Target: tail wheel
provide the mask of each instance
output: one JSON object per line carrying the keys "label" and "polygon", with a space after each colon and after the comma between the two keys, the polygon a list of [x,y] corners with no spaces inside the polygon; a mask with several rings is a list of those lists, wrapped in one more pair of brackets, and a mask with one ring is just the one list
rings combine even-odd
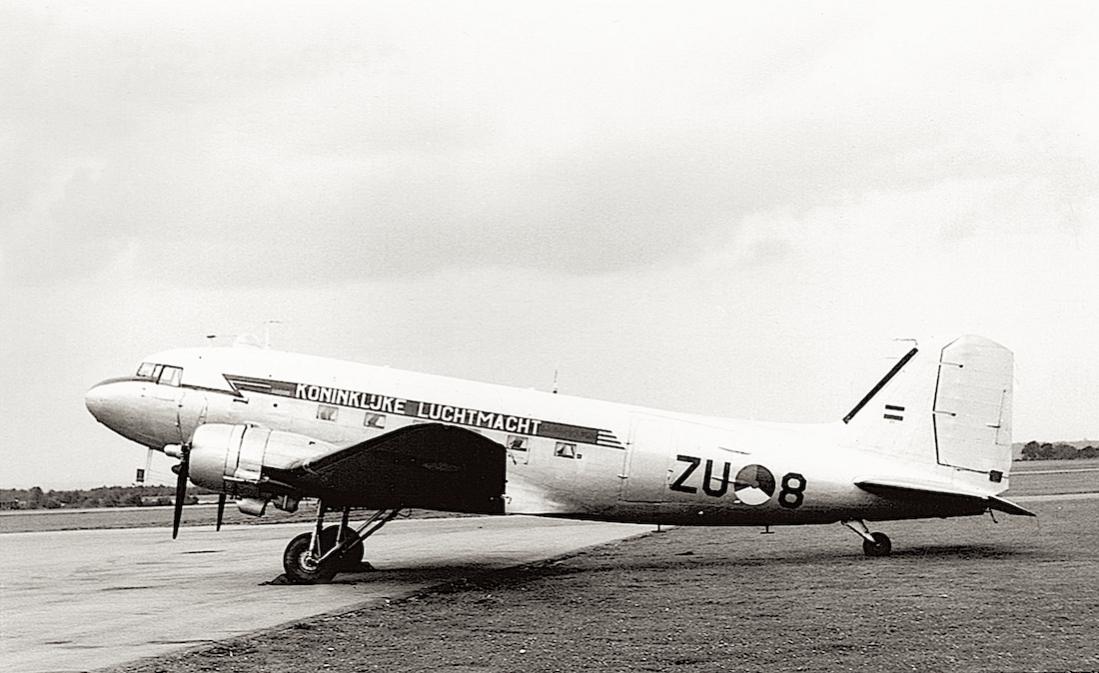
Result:
{"label": "tail wheel", "polygon": [[872,557],[879,557],[888,556],[891,551],[891,542],[889,538],[886,534],[879,532],[874,532],[870,534],[874,541],[864,539],[863,544],[863,548],[865,555]]}
{"label": "tail wheel", "polygon": [[[303,533],[292,539],[284,551],[283,560],[284,570],[288,579],[294,584],[309,584],[328,583],[338,571],[337,559],[329,559],[322,563],[318,563],[317,558],[311,549],[312,533]],[[334,530],[331,539],[336,539]]]}
{"label": "tail wheel", "polygon": [[[332,560],[338,571],[345,572],[354,572],[360,569],[364,553],[362,541],[357,541],[355,545],[344,551],[343,555]],[[322,532],[321,539],[321,549],[326,552],[331,549],[337,543],[337,534],[342,526],[336,525],[326,527]],[[339,538],[341,542],[349,538],[357,539],[357,532],[349,526],[343,526],[343,531]]]}

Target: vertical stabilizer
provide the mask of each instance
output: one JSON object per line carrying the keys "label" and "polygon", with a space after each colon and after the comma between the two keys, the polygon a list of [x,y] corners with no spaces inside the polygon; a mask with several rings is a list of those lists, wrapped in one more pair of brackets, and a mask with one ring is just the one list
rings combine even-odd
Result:
{"label": "vertical stabilizer", "polygon": [[889,371],[843,419],[851,431],[854,443],[860,448],[920,462],[935,461],[934,436],[932,412],[937,374],[937,350],[920,344],[912,348],[895,363]]}
{"label": "vertical stabilizer", "polygon": [[920,345],[910,350],[843,420],[851,430],[853,444],[860,448],[917,462],[949,468],[949,479],[993,493],[1004,491],[1011,464],[1011,414],[1013,355],[1008,349],[983,337],[966,335],[944,343]]}

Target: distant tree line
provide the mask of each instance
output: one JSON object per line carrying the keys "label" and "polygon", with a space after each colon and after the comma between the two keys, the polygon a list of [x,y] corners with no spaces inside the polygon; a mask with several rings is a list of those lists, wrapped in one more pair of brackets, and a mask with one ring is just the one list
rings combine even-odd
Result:
{"label": "distant tree line", "polygon": [[[27,489],[0,489],[0,509],[43,509],[156,506],[173,504],[175,490],[173,486],[160,485],[156,486],[103,486],[91,489],[61,490],[45,491],[37,486]],[[1046,443],[1031,441],[1024,444],[1021,460],[1062,460],[1099,458],[1099,446],[1089,445],[1081,448],[1066,442]],[[203,488],[189,488],[185,500],[185,504],[195,504],[198,500],[195,494],[208,494],[214,492]]]}
{"label": "distant tree line", "polygon": [[[43,509],[152,506],[173,504],[175,491],[173,486],[105,486],[89,489],[43,491],[40,487],[36,486],[29,489],[0,489],[0,509]],[[189,489],[185,504],[194,504],[198,500]]]}
{"label": "distant tree line", "polygon": [[1099,447],[1090,445],[1080,448],[1072,444],[1060,442],[1054,443],[1040,443],[1036,441],[1030,441],[1025,444],[1022,450],[1022,460],[1066,460],[1099,458]]}

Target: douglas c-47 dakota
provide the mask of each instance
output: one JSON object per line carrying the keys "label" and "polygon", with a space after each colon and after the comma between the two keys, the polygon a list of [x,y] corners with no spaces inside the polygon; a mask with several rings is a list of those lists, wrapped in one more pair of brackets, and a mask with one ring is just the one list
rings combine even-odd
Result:
{"label": "douglas c-47 dakota", "polygon": [[[870,531],[864,521],[977,515],[992,510],[1034,516],[998,495],[1009,487],[1013,353],[983,337],[965,336],[907,352],[840,422],[813,425],[766,423],[675,413],[256,348],[199,348],[168,351],[147,357],[131,376],[101,382],[86,393],[86,406],[100,422],[126,438],[179,459],[173,537],[178,530],[187,480],[220,492],[218,526],[229,496],[249,515],[262,515],[268,506],[293,512],[304,497],[318,499],[316,527],[290,540],[282,559],[289,580],[313,584],[361,566],[364,540],[406,508],[500,515],[519,514],[653,524],[771,526],[841,522],[860,535],[867,556],[888,555],[892,543],[884,533]],[[361,526],[350,526],[351,510],[373,511]],[[326,512],[342,512],[342,523],[325,527]]]}

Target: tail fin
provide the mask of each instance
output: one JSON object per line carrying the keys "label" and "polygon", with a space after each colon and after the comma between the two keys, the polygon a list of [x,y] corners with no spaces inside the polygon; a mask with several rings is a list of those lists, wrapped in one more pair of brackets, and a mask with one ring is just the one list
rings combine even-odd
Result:
{"label": "tail fin", "polygon": [[962,336],[941,345],[913,347],[844,419],[852,434],[854,444],[861,448],[951,469],[951,480],[992,493],[999,493],[1006,489],[1012,457],[1011,436],[1011,413],[1013,358],[1011,351],[993,341],[977,336]]}

